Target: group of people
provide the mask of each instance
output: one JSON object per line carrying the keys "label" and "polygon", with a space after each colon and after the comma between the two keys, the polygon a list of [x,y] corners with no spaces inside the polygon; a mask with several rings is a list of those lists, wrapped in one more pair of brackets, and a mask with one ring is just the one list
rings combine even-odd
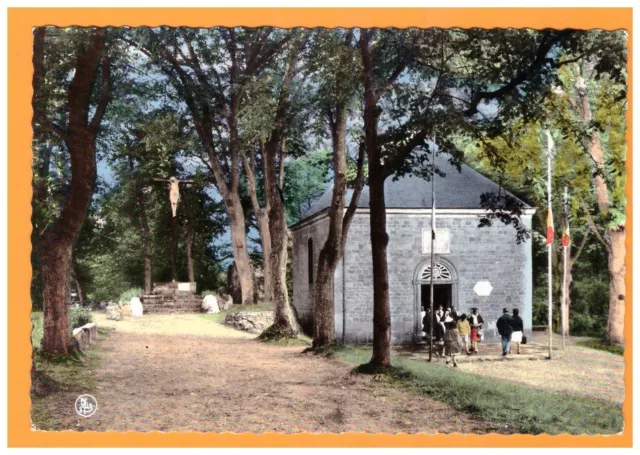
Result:
{"label": "group of people", "polygon": [[504,307],[503,314],[497,321],[496,326],[501,337],[502,341],[502,355],[505,356],[511,353],[511,348],[512,344],[515,344],[517,354],[520,354],[520,346],[523,341],[523,321],[519,315],[519,310],[514,308],[511,316],[508,309]]}
{"label": "group of people", "polygon": [[[424,339],[427,340],[433,326],[433,342],[436,356],[446,358],[446,363],[457,367],[456,356],[463,352],[467,355],[478,354],[478,344],[483,338],[483,328],[484,321],[477,308],[472,308],[469,315],[464,314],[458,315],[454,308],[444,308],[440,305],[431,318],[429,309],[423,310],[423,327]],[[502,338],[502,355],[505,356],[511,353],[511,344],[515,345],[517,354],[520,354],[520,345],[523,341],[523,322],[519,315],[519,310],[514,308],[512,316],[506,307],[497,322],[497,328]]]}
{"label": "group of people", "polygon": [[472,308],[469,315],[464,314],[458,315],[453,308],[449,308],[445,309],[439,305],[432,318],[428,309],[423,312],[423,326],[424,338],[427,340],[433,326],[433,340],[435,348],[435,352],[437,356],[446,358],[446,364],[452,363],[454,367],[458,367],[455,356],[463,351],[468,355],[478,352],[478,344],[482,339],[482,326],[484,321],[477,308]]}

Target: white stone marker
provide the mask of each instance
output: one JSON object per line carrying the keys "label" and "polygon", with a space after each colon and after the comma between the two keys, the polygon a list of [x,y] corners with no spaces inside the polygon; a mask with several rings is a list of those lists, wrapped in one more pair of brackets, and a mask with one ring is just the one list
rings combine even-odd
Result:
{"label": "white stone marker", "polygon": [[203,300],[202,305],[202,309],[208,314],[215,314],[220,312],[220,311],[216,297],[213,295],[206,295]]}
{"label": "white stone marker", "polygon": [[133,297],[130,302],[131,313],[133,317],[142,317],[143,315],[143,307],[141,302],[139,298],[137,297]]}

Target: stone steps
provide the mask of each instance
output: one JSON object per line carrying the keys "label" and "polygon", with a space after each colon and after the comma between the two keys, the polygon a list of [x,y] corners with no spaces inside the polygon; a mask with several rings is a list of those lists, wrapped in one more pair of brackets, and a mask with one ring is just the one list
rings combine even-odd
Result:
{"label": "stone steps", "polygon": [[201,313],[201,297],[189,292],[177,292],[170,295],[164,294],[159,294],[143,295],[141,298],[145,314],[166,314],[189,313]]}
{"label": "stone steps", "polygon": [[199,308],[172,307],[156,307],[154,308],[144,309],[144,314],[193,314],[201,312]]}

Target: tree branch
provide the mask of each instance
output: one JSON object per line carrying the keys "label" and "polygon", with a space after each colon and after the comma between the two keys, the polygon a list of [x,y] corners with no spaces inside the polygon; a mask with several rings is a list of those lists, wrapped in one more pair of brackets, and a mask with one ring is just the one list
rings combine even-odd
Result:
{"label": "tree branch", "polygon": [[574,254],[570,254],[569,260],[571,264],[571,266],[573,266],[579,257],[582,251],[586,245],[588,241],[591,232],[588,228],[584,234],[581,242]]}
{"label": "tree branch", "polygon": [[582,206],[589,226],[591,230],[596,236],[600,242],[604,245],[608,252],[609,246],[600,233],[585,203],[583,201]]}
{"label": "tree branch", "polygon": [[536,52],[536,56],[532,63],[522,70],[507,83],[498,89],[493,91],[485,91],[477,92],[471,99],[469,107],[465,113],[468,117],[477,113],[477,109],[480,102],[484,100],[491,100],[499,98],[511,92],[534,74],[537,74],[542,67],[549,62],[546,56],[555,44],[572,34],[573,30],[563,30],[554,37],[550,38],[544,37]]}
{"label": "tree branch", "polygon": [[365,146],[365,141],[360,141],[357,163],[357,175],[354,190],[348,207],[345,213],[343,220],[342,238],[341,240],[343,249],[346,242],[350,225],[351,222],[355,213],[361,192],[364,185],[364,168]]}
{"label": "tree branch", "polygon": [[103,55],[101,60],[102,68],[102,86],[98,104],[91,121],[89,127],[93,134],[97,134],[101,122],[110,100],[111,90],[111,65],[103,45]]}

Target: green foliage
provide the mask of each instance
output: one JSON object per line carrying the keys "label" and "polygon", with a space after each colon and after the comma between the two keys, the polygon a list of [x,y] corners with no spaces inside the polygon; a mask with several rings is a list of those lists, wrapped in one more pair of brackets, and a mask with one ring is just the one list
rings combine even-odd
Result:
{"label": "green foliage", "polygon": [[93,321],[92,313],[88,310],[83,308],[70,308],[69,313],[69,325],[72,330],[83,326]]}
{"label": "green foliage", "polygon": [[[415,392],[449,404],[458,410],[507,428],[517,433],[532,434],[589,434],[593,435],[614,434],[622,431],[623,419],[621,406],[613,403],[541,390],[464,373],[437,365],[405,358],[396,357],[392,359],[394,367],[380,373],[387,376],[391,382]],[[352,364],[366,364],[371,356],[371,350],[346,346],[336,352],[336,357]]]}
{"label": "green foliage", "polygon": [[219,291],[211,290],[202,290],[204,291],[200,291],[199,294],[201,296],[212,295],[217,296]]}
{"label": "green foliage", "polygon": [[129,305],[132,298],[137,297],[139,298],[143,293],[143,289],[141,288],[135,287],[137,288],[132,288],[125,291],[120,294],[118,301],[119,305]]}
{"label": "green foliage", "polygon": [[301,157],[286,163],[285,170],[284,187],[283,191],[286,195],[285,202],[285,208],[287,216],[287,221],[290,225],[301,219],[304,214],[318,197],[323,194],[326,189],[329,178],[329,172],[331,160],[331,151],[327,148],[323,148],[312,152],[307,156]]}

